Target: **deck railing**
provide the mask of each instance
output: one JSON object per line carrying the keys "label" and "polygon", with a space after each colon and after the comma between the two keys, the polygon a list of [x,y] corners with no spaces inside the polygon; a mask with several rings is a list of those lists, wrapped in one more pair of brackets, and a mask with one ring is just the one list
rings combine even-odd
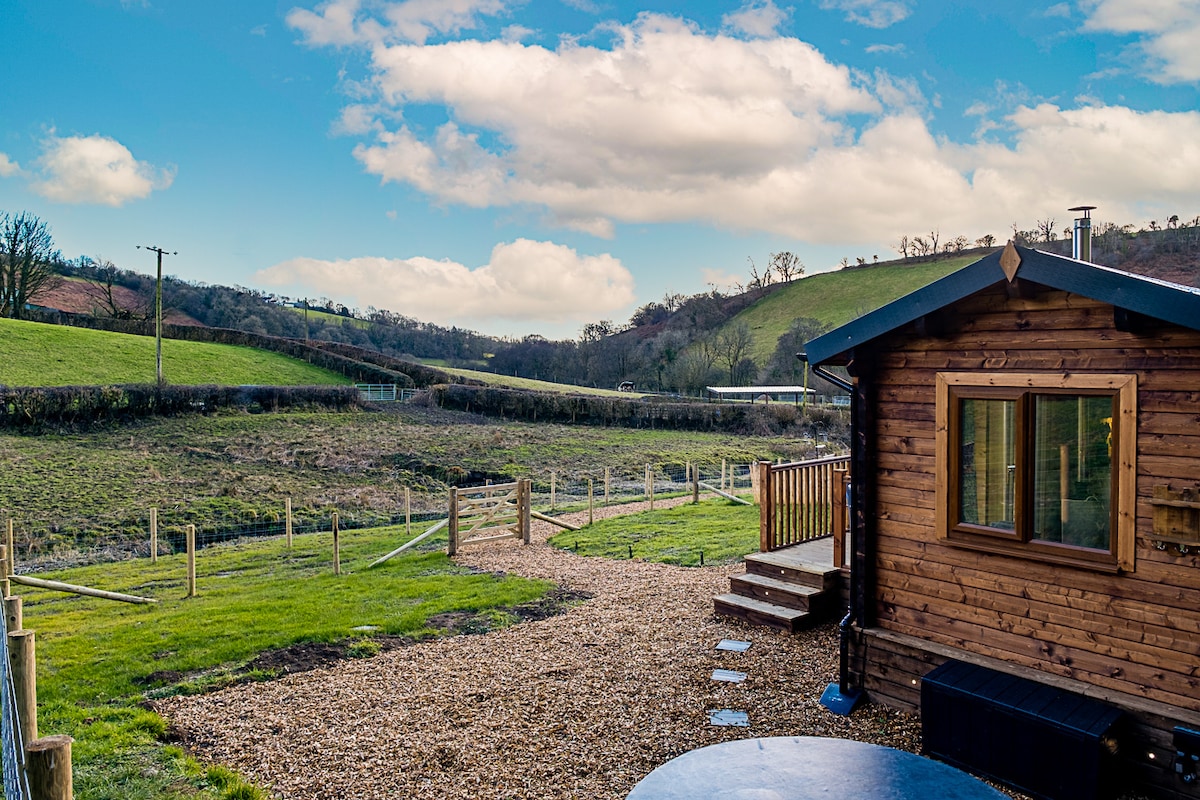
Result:
{"label": "deck railing", "polygon": [[848,479],[849,455],[841,455],[801,462],[778,464],[763,461],[756,464],[761,517],[760,550],[765,552],[831,535],[835,537],[835,560],[840,568],[843,559],[842,548],[848,516],[845,512],[846,483]]}

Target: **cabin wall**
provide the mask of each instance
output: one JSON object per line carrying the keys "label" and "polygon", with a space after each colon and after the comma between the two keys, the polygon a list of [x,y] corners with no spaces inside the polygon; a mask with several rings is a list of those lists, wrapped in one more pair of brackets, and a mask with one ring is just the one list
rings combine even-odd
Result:
{"label": "cabin wall", "polygon": [[[1200,333],[1168,325],[1133,334],[1116,330],[1112,306],[1062,292],[1045,292],[1029,298],[1011,297],[1003,288],[978,294],[939,315],[933,328],[951,332],[943,337],[919,336],[912,325],[887,337],[866,357],[876,400],[873,423],[874,441],[876,584],[874,616],[877,628],[1103,689],[1200,713],[1200,555],[1157,549],[1149,538],[1153,517],[1150,501],[1155,486],[1169,485],[1173,490],[1200,485]],[[1138,384],[1136,569],[1130,574],[1114,574],[967,549],[940,541],[935,530],[935,374],[940,371],[1137,373]],[[899,706],[911,701],[914,682],[936,665],[911,653],[859,647],[868,687]]]}

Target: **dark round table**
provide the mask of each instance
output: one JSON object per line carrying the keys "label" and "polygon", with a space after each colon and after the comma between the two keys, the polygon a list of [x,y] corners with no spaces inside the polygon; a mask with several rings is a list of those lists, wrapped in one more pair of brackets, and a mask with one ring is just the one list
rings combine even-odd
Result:
{"label": "dark round table", "polygon": [[857,741],[815,737],[774,737],[737,740],[713,745],[685,753],[654,770],[636,785],[626,800],[983,800],[1006,800],[1006,796],[976,778],[954,767],[908,752]]}

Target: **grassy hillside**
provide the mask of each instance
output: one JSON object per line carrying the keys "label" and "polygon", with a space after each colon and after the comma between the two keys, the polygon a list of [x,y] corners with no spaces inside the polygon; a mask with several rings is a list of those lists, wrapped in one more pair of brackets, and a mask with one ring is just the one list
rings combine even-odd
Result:
{"label": "grassy hillside", "polygon": [[747,324],[753,336],[753,344],[750,355],[760,366],[766,364],[774,352],[779,339],[797,318],[806,317],[817,319],[832,327],[843,324],[920,288],[980,258],[980,253],[955,258],[907,265],[895,263],[823,273],[804,278],[776,291],[735,316],[727,325]]}
{"label": "grassy hillside", "polygon": [[[0,384],[15,386],[89,385],[127,383],[153,383],[155,379],[155,338],[4,319],[0,323]],[[346,384],[348,380],[340,375],[282,355],[245,347],[163,339],[163,371],[168,382],[176,384],[286,385]]]}

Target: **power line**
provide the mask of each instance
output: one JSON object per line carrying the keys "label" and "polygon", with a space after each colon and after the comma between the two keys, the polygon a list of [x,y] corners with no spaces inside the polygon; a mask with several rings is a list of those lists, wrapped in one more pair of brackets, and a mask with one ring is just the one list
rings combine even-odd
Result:
{"label": "power line", "polygon": [[[156,382],[159,387],[163,386],[164,382],[162,364],[162,340],[161,336],[162,322],[162,259],[164,254],[177,255],[177,252],[169,252],[155,245],[144,246],[144,248],[157,254],[156,308],[155,316],[156,320],[155,330],[156,340]],[[136,249],[143,249],[139,244]]]}

